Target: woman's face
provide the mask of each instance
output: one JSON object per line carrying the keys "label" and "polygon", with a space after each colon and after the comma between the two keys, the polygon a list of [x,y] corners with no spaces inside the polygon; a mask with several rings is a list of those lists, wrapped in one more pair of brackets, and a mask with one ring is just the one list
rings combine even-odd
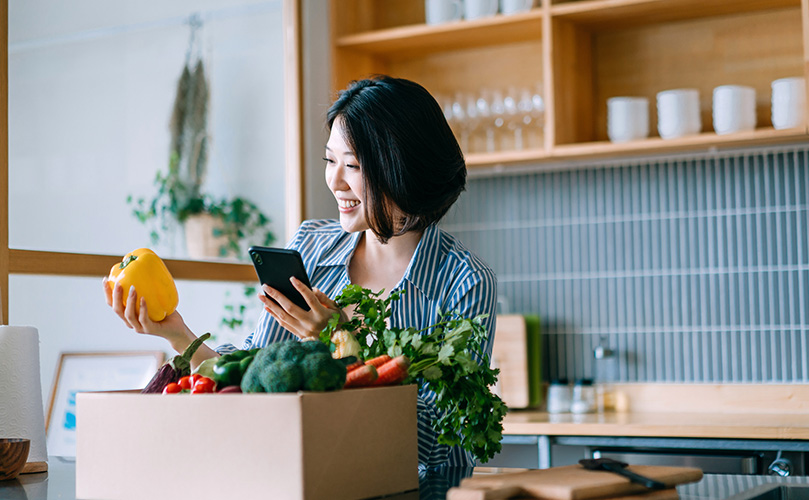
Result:
{"label": "woman's face", "polygon": [[342,118],[338,116],[334,121],[326,147],[326,163],[325,176],[328,187],[337,200],[341,226],[346,232],[357,232],[369,229],[362,201],[364,197],[363,180],[360,166],[353,152],[344,139],[344,131]]}

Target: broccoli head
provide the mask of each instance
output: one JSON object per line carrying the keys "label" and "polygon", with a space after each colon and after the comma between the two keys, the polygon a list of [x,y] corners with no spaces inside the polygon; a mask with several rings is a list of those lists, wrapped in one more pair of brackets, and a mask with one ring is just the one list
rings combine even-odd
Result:
{"label": "broccoli head", "polygon": [[281,346],[281,343],[271,343],[265,347],[260,349],[255,353],[254,357],[254,361],[258,361],[260,365],[264,365],[275,361],[278,357],[278,352]]}
{"label": "broccoli head", "polygon": [[306,341],[290,340],[271,344],[258,351],[242,377],[241,388],[243,393],[268,392],[295,392],[299,390],[320,391],[338,390],[344,386],[346,377],[346,363],[332,358],[328,345],[318,341]]}
{"label": "broccoli head", "polygon": [[306,341],[300,342],[301,346],[304,351],[305,355],[319,352],[327,354],[331,354],[330,347],[326,344],[317,340],[310,340]]}
{"label": "broccoli head", "polygon": [[340,389],[345,385],[346,375],[346,368],[344,364],[338,360],[332,358],[330,354],[322,352],[317,352],[308,355],[301,361],[300,365],[302,369],[303,379],[303,389],[311,391],[327,391]]}
{"label": "broccoli head", "polygon": [[240,383],[240,386],[243,393],[247,393],[266,392],[263,386],[261,376],[262,368],[268,365],[267,356],[265,355],[263,360],[259,359],[261,352],[255,356],[253,361],[248,367],[245,372]]}
{"label": "broccoli head", "polygon": [[303,342],[296,340],[288,340],[286,341],[278,342],[277,355],[277,360],[282,360],[297,363],[301,361],[306,354],[306,349],[302,346]]}
{"label": "broccoli head", "polygon": [[278,360],[262,369],[259,377],[266,392],[272,393],[287,392],[295,392],[303,388],[303,373],[301,368],[298,364],[284,360]]}

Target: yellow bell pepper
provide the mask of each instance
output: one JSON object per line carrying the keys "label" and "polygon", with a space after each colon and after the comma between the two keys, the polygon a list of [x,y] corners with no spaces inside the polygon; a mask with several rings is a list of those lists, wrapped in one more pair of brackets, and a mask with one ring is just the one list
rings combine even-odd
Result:
{"label": "yellow bell pepper", "polygon": [[124,290],[123,303],[126,307],[130,287],[134,286],[138,296],[136,304],[136,310],[139,314],[140,296],[145,298],[149,318],[154,321],[160,321],[174,312],[178,304],[178,294],[174,280],[164,262],[151,249],[141,248],[126,254],[121,262],[113,266],[108,277],[108,284],[112,290],[116,284],[121,284]]}

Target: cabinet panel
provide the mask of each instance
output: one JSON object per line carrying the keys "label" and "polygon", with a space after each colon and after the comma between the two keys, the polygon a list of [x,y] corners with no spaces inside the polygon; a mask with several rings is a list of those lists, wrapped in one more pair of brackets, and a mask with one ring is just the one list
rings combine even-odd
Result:
{"label": "cabinet panel", "polygon": [[450,94],[457,92],[477,92],[482,89],[504,89],[509,86],[533,86],[542,81],[541,41],[533,41],[473,49],[442,52],[422,58],[388,62],[387,67],[394,75],[412,79],[420,83],[433,93]]}
{"label": "cabinet panel", "polygon": [[552,91],[554,106],[553,110],[554,144],[582,143],[593,140],[594,135],[593,102],[595,80],[593,73],[593,35],[588,30],[564,21],[554,21],[552,31],[553,35],[552,46],[553,87]]}
{"label": "cabinet panel", "polygon": [[334,36],[341,37],[349,34],[381,30],[403,26],[424,23],[424,2],[409,0],[339,0],[332,3],[331,15],[333,20]]}

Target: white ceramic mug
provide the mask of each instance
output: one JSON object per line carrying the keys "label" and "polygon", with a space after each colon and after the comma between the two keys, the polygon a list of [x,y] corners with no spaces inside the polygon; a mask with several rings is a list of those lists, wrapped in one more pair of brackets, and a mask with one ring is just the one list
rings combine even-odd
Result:
{"label": "white ceramic mug", "polygon": [[534,5],[534,0],[500,0],[500,12],[505,15],[508,15],[517,13],[526,12],[532,9]]}
{"label": "white ceramic mug", "polygon": [[713,103],[712,108],[713,126],[716,133],[720,135],[743,131],[751,131],[755,129],[756,123],[756,91],[752,87],[737,85],[724,85],[716,87],[713,91]]}
{"label": "white ceramic mug", "polygon": [[649,102],[647,98],[641,97],[625,97],[613,97],[607,100],[608,121],[607,130],[610,141],[617,143],[647,138],[649,134]]}
{"label": "white ceramic mug", "polygon": [[425,0],[425,11],[426,23],[431,25],[460,20],[463,15],[463,0]]}
{"label": "white ceramic mug", "polygon": [[695,89],[673,89],[660,92],[657,95],[658,131],[662,139],[670,139],[698,133],[701,131],[701,121],[699,101],[699,91]]}
{"label": "white ceramic mug", "polygon": [[472,20],[495,15],[498,11],[499,4],[498,0],[464,0],[464,18],[468,20]]}
{"label": "white ceramic mug", "polygon": [[806,115],[806,88],[805,79],[801,77],[794,77],[790,78],[784,78],[773,81],[771,85],[772,89],[772,122],[775,129],[785,129],[798,127],[805,125]]}

